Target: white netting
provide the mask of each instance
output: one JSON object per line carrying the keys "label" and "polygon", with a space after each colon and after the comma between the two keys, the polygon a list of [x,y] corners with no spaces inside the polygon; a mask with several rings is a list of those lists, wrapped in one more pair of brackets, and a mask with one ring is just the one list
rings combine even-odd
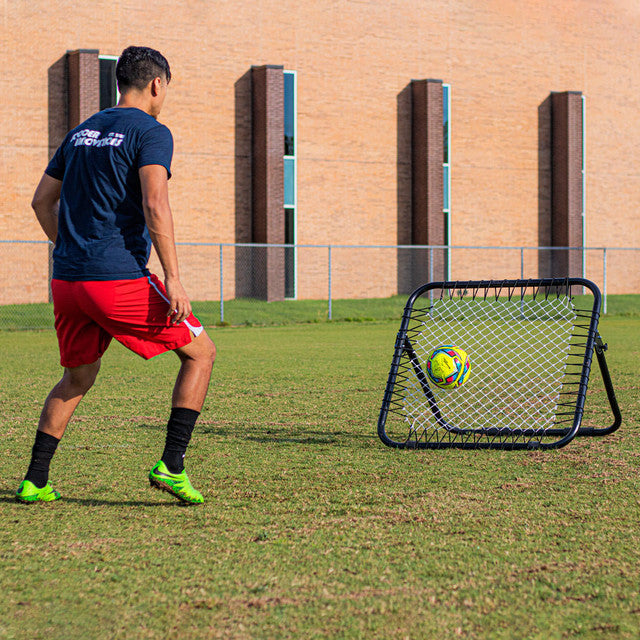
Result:
{"label": "white netting", "polygon": [[[486,290],[432,290],[417,299],[412,310],[389,408],[386,430],[392,439],[400,441],[446,442],[473,441],[525,442],[566,433],[572,426],[585,352],[585,312],[580,310],[568,291],[545,290],[521,288],[516,291]],[[471,364],[469,377],[463,386],[452,390],[444,390],[428,382],[424,375],[426,359],[435,347],[446,344],[457,345],[468,354]],[[593,297],[581,295],[580,307],[585,308],[585,299]]]}

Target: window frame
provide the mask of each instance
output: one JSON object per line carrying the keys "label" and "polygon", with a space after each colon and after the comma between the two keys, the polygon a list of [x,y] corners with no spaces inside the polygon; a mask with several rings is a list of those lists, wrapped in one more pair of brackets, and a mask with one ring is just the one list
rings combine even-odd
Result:
{"label": "window frame", "polygon": [[[287,160],[292,161],[293,167],[293,204],[284,204],[285,216],[287,210],[293,210],[293,242],[294,246],[292,250],[285,249],[285,252],[290,251],[293,258],[293,266],[292,270],[293,278],[293,296],[287,296],[285,290],[285,298],[293,300],[297,299],[298,295],[298,252],[297,248],[298,234],[298,227],[297,220],[298,216],[297,179],[298,172],[297,167],[298,131],[297,104],[297,71],[293,70],[283,69],[283,83],[285,74],[293,76],[293,134],[294,138],[293,147],[294,155],[284,155],[284,147],[283,150],[283,163]],[[285,256],[285,272],[286,270],[286,258]]]}
{"label": "window frame", "polygon": [[[98,61],[104,60],[113,61],[117,62],[119,60],[119,56],[108,55],[98,54]],[[120,99],[121,95],[118,88],[117,82],[115,76],[115,67],[114,70],[114,79],[115,87],[116,101],[116,106]],[[109,106],[105,108],[110,108]],[[100,80],[100,74],[99,77]],[[100,94],[100,88],[99,91]]]}
{"label": "window frame", "polygon": [[582,278],[586,277],[586,252],[584,249],[586,245],[586,159],[586,98],[584,94],[581,94],[582,114],[582,165],[581,169],[582,173],[582,255]]}
{"label": "window frame", "polygon": [[[448,280],[451,279],[451,249],[452,243],[451,232],[452,228],[451,219],[451,85],[447,83],[442,83],[443,95],[443,130],[446,121],[447,127],[447,134],[444,143],[443,154],[443,213],[445,217],[445,224],[446,242],[447,246],[446,253],[447,258],[446,265],[446,276]],[[446,150],[446,163],[444,155]],[[446,202],[446,209],[444,206]]]}

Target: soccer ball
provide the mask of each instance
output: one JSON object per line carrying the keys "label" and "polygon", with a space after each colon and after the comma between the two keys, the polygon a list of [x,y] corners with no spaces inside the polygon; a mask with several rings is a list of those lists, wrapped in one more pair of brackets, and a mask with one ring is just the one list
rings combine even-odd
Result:
{"label": "soccer ball", "polygon": [[470,369],[470,362],[468,356],[461,348],[451,345],[439,346],[433,350],[426,363],[427,375],[430,381],[437,386],[444,389],[452,389],[461,386],[467,380]]}

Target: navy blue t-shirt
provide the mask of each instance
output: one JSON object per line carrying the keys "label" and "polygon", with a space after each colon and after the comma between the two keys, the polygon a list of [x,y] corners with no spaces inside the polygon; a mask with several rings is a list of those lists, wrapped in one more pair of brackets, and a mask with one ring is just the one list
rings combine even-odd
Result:
{"label": "navy blue t-shirt", "polygon": [[169,177],[173,150],[173,141],[169,129],[141,110],[134,108],[110,108],[96,114],[68,133],[45,171],[49,176],[62,181],[57,237],[53,255],[53,277],[62,280],[108,280],[131,279],[148,275],[147,265],[151,244],[143,213],[141,188],[138,171],[140,167],[155,164],[165,166]]}

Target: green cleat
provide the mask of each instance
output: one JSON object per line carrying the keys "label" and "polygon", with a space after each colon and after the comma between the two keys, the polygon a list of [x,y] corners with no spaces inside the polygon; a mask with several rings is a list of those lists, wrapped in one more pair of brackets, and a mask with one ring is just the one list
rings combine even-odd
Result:
{"label": "green cleat", "polygon": [[36,487],[31,481],[23,480],[16,494],[16,499],[20,502],[26,503],[39,502],[37,501],[48,502],[60,499],[61,495],[53,489],[50,483],[48,483],[42,488]]}
{"label": "green cleat", "polygon": [[200,504],[204,502],[204,499],[200,492],[193,488],[185,471],[184,470],[179,474],[170,473],[162,459],[153,468],[149,474],[149,479],[151,486],[169,492],[187,504]]}

